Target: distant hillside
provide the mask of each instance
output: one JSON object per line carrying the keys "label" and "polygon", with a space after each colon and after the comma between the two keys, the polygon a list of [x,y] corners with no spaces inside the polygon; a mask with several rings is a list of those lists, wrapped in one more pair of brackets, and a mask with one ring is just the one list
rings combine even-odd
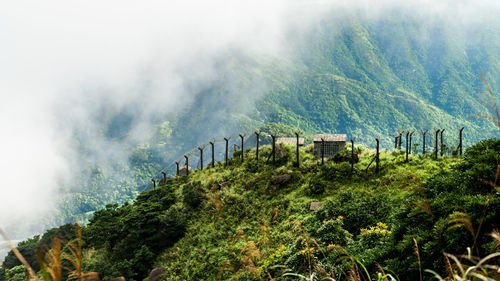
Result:
{"label": "distant hillside", "polygon": [[[483,72],[494,89],[499,89],[500,64],[498,63],[500,50],[499,33],[488,27],[476,27],[471,30],[461,30],[435,22],[423,24],[420,20],[407,15],[395,16],[390,20],[365,20],[349,16],[338,18],[333,15],[313,27],[295,41],[286,59],[270,58],[249,58],[237,53],[228,58],[222,58],[221,74],[231,69],[231,74],[214,83],[218,86],[200,94],[198,99],[174,123],[174,135],[192,135],[197,142],[204,142],[212,135],[218,135],[223,132],[216,126],[220,123],[251,127],[257,124],[273,122],[285,124],[310,133],[325,132],[342,132],[370,144],[375,136],[384,139],[383,146],[389,147],[391,138],[397,130],[415,130],[439,128],[446,128],[449,142],[457,142],[459,128],[465,125],[467,143],[471,144],[479,140],[498,135],[492,123],[470,117],[487,110],[480,100],[484,88],[479,75]],[[265,91],[254,97],[255,88]],[[247,108],[252,104],[256,104],[254,111]],[[236,98],[239,102],[231,102],[227,100]]]}
{"label": "distant hillside", "polygon": [[381,137],[388,141],[397,129],[415,130],[437,128],[447,128],[451,140],[457,141],[456,130],[465,125],[470,144],[482,138],[494,136],[496,132],[492,124],[469,118],[474,114],[485,111],[485,107],[479,100],[484,89],[479,74],[484,72],[494,89],[498,89],[499,65],[499,50],[498,34],[487,27],[478,27],[474,30],[459,30],[436,23],[427,26],[410,16],[404,15],[391,20],[363,21],[354,18],[326,20],[311,30],[297,48],[298,58],[294,65],[299,65],[293,79],[274,89],[261,102],[260,116],[266,120],[301,127],[310,131],[334,131],[345,132],[364,141],[374,137]]}

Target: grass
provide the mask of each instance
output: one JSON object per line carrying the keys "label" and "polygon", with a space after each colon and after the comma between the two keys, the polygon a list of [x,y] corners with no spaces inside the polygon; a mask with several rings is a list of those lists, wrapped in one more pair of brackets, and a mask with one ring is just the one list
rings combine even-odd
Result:
{"label": "grass", "polygon": [[[283,165],[276,167],[262,163],[256,164],[253,158],[255,151],[251,149],[246,151],[245,164],[241,165],[237,159],[232,159],[229,167],[225,168],[219,163],[214,169],[196,170],[189,176],[191,181],[199,181],[205,186],[208,197],[213,197],[215,188],[219,199],[217,204],[209,200],[204,203],[201,210],[195,215],[188,227],[186,235],[173,247],[167,250],[157,261],[156,265],[166,267],[168,272],[174,272],[168,280],[182,280],[187,277],[193,280],[218,275],[221,267],[225,266],[228,257],[235,255],[233,248],[244,249],[249,241],[254,241],[260,252],[260,256],[269,256],[280,247],[293,242],[297,237],[291,230],[293,221],[307,222],[314,219],[314,212],[309,211],[309,204],[314,201],[324,202],[336,198],[339,194],[349,191],[362,194],[371,194],[382,193],[388,196],[402,199],[410,195],[425,180],[437,172],[449,170],[452,166],[460,162],[460,158],[446,156],[434,161],[431,155],[410,155],[410,160],[407,164],[403,153],[382,150],[380,156],[381,169],[379,175],[375,175],[373,166],[366,172],[364,171],[375,154],[375,150],[356,146],[360,157],[360,162],[356,164],[354,173],[350,174],[350,164],[327,161],[323,167],[319,165],[320,161],[312,155],[312,145],[301,149],[301,168],[294,167],[292,160],[295,154],[293,146],[285,146],[290,159]],[[323,178],[324,191],[317,194],[311,194],[309,185],[316,177]],[[272,186],[270,180],[289,173],[291,180],[280,186]],[[230,245],[226,243],[228,234],[230,235],[244,234],[245,238]],[[273,224],[267,226],[264,236],[261,226],[274,211]],[[261,147],[260,159],[266,159],[270,151],[270,147]],[[273,241],[272,247],[263,243],[263,235],[267,241]],[[223,275],[224,279],[232,275]]]}
{"label": "grass", "polygon": [[[397,275],[380,266],[375,269],[365,266],[366,262],[339,245],[323,245],[308,233],[314,233],[314,223],[317,213],[309,210],[310,203],[316,201],[327,202],[349,192],[367,197],[374,196],[384,196],[403,206],[408,198],[421,188],[424,182],[437,173],[448,171],[462,162],[461,158],[445,156],[435,160],[429,155],[411,155],[407,163],[403,152],[382,150],[380,156],[381,170],[377,176],[374,167],[367,168],[376,153],[373,149],[356,146],[360,159],[352,173],[350,164],[327,161],[322,165],[312,154],[312,146],[301,148],[301,165],[298,169],[293,162],[295,151],[294,146],[283,146],[279,165],[273,166],[262,161],[258,164],[253,157],[255,152],[252,148],[245,152],[245,164],[236,159],[231,159],[229,168],[217,163],[215,168],[194,171],[188,176],[176,177],[168,183],[177,187],[175,197],[182,199],[184,185],[199,181],[205,197],[199,209],[192,211],[185,235],[156,259],[155,267],[165,267],[169,275],[162,277],[168,280],[288,280],[295,278],[306,280],[398,280]],[[83,249],[81,229],[76,228],[76,240],[65,243],[55,237],[50,248],[39,252],[38,259],[42,269],[39,275],[45,281],[64,281],[63,270],[67,270],[69,280],[100,280],[96,272],[84,273],[84,262],[98,258],[102,253],[95,249]],[[485,262],[495,260],[497,255],[487,256],[485,261],[468,255],[468,260],[476,264],[462,265],[463,260],[447,254],[445,260],[450,260],[449,275],[458,274],[455,280],[474,280],[482,272],[490,275],[495,266]],[[285,262],[279,258],[294,244],[299,245],[297,249],[303,253],[302,258],[308,266],[301,273],[279,265]],[[451,221],[450,228],[465,228],[476,238],[482,227],[472,229],[465,213]],[[344,264],[350,269],[337,272],[333,269],[334,264],[320,264],[315,256],[310,256],[313,252],[324,256],[337,255],[339,259],[330,262]],[[418,261],[419,280],[423,280],[426,275],[422,271],[420,243],[413,237],[414,253]],[[276,257],[267,274],[263,274],[262,267],[271,256]],[[433,216],[432,210],[423,199],[420,210]],[[260,153],[261,159],[266,159],[271,147],[263,146]],[[498,189],[497,181],[491,183],[491,194]],[[177,200],[174,207],[183,208],[183,200]],[[37,281],[37,274],[28,274],[28,279]],[[459,269],[472,268],[465,274]],[[494,238],[500,244],[498,232]],[[69,265],[63,268],[64,261]]]}
{"label": "grass", "polygon": [[[58,281],[65,280],[88,281],[101,281],[98,273],[94,272],[84,273],[82,270],[83,255],[82,242],[82,235],[81,228],[76,224],[75,229],[76,239],[63,244],[62,240],[58,236],[53,237],[50,247],[37,249],[37,261],[41,268],[40,272],[35,273],[33,269],[10,241],[2,230],[0,228],[0,235],[8,244],[11,249],[16,255],[23,265],[26,271],[25,280],[28,281]],[[68,276],[64,277],[63,274],[63,268],[69,271]],[[68,261],[72,267],[66,267],[64,261]],[[10,275],[9,281],[18,281]]]}

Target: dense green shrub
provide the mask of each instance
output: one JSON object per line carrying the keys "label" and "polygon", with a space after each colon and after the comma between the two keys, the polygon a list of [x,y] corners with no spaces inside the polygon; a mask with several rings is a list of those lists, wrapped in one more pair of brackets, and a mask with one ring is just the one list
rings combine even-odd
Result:
{"label": "dense green shrub", "polygon": [[332,244],[333,245],[338,244],[336,245],[341,245],[345,246],[352,240],[352,236],[347,230],[343,229],[343,225],[344,225],[342,216],[338,216],[337,218],[333,219],[323,220],[320,227],[316,230],[315,237],[317,237],[319,242],[328,245]]}
{"label": "dense green shrub", "polygon": [[306,188],[306,193],[309,195],[317,195],[322,194],[325,190],[326,185],[321,178],[316,176],[312,176],[308,181]]}
{"label": "dense green shrub", "polygon": [[[14,267],[13,267],[8,270],[4,270],[3,267],[0,271],[0,280],[19,281],[25,281],[27,276],[26,270],[24,266],[22,265],[18,265]],[[4,275],[2,276],[2,271]]]}
{"label": "dense green shrub", "polygon": [[323,207],[316,214],[318,221],[322,221],[341,216],[344,218],[343,223],[345,229],[352,233],[358,233],[360,229],[370,225],[374,225],[379,221],[387,222],[391,220],[391,213],[395,207],[395,203],[392,198],[384,194],[372,194],[368,193],[364,194],[355,193],[351,191],[341,193],[336,199],[327,201]]}
{"label": "dense green shrub", "polygon": [[[28,263],[33,266],[34,270],[39,270],[37,262],[35,253],[36,249],[40,247],[40,237],[41,236],[37,235],[33,237],[19,243],[17,247],[19,251],[25,258]],[[12,251],[10,251],[4,260],[4,265],[8,268],[12,268],[16,266],[20,266],[22,264],[16,257]]]}
{"label": "dense green shrub", "polygon": [[[463,161],[450,171],[440,173],[434,176],[424,183],[424,188],[411,199],[411,204],[407,205],[395,216],[398,223],[394,231],[394,235],[396,239],[392,252],[387,255],[397,254],[400,258],[388,258],[385,263],[399,272],[401,276],[415,276],[416,259],[407,258],[414,252],[412,238],[417,239],[423,256],[422,268],[432,268],[445,274],[442,252],[457,253],[463,253],[465,246],[471,247],[474,254],[481,256],[488,253],[491,240],[489,233],[500,226],[500,196],[488,183],[494,181],[496,170],[500,162],[500,140],[485,140],[467,149]],[[471,231],[477,238],[473,237]]]}
{"label": "dense green shrub", "polygon": [[233,158],[237,158],[235,159],[241,158],[242,152],[242,150],[240,149],[236,150],[233,152]]}
{"label": "dense green shrub", "polygon": [[[105,209],[96,213],[88,226],[84,228],[84,238],[87,243],[88,247],[102,248],[106,250],[107,259],[112,266],[104,268],[96,268],[92,269],[110,278],[118,271],[128,279],[142,279],[148,274],[156,256],[161,250],[178,240],[183,234],[185,228],[178,226],[183,225],[183,221],[176,211],[171,211],[170,207],[175,203],[175,197],[172,186],[164,185],[160,187],[141,194],[133,205],[126,204],[121,207],[110,205]],[[180,222],[170,223],[178,218]],[[167,220],[165,214],[170,215]]]}
{"label": "dense green shrub", "polygon": [[345,149],[341,151],[336,153],[328,159],[336,163],[340,163],[342,161],[343,157],[347,155],[347,153],[348,153],[346,149]]}
{"label": "dense green shrub", "polygon": [[[37,260],[36,254],[36,250],[40,248],[44,251],[49,247],[53,238],[56,237],[60,238],[64,242],[68,242],[75,238],[75,224],[65,224],[59,227],[47,230],[42,236],[37,235],[24,241],[21,241],[17,246],[18,249],[23,256],[26,260],[33,268],[36,271],[40,270]],[[21,266],[21,262],[17,258],[11,250],[4,260],[5,267],[12,268],[17,266]]]}
{"label": "dense green shrub", "polygon": [[279,269],[276,269],[277,264],[278,265],[284,264],[284,259],[283,257],[287,249],[285,246],[281,246],[281,247],[264,260],[259,268],[259,273],[261,277],[266,278],[270,275],[275,276],[279,271]]}
{"label": "dense green shrub", "polygon": [[351,171],[351,164],[348,162],[332,163],[328,163],[320,166],[319,169],[320,173],[318,175],[322,177],[324,179],[331,182],[341,182],[345,181],[346,177],[350,175]]}
{"label": "dense green shrub", "polygon": [[166,246],[170,246],[176,241],[183,236],[186,229],[187,221],[188,214],[186,213],[186,209],[182,208],[178,206],[173,206],[160,216],[161,228],[165,240],[161,243]]}
{"label": "dense green shrub", "polygon": [[200,181],[195,181],[184,185],[182,189],[183,198],[183,202],[185,206],[195,209],[202,203],[205,198],[204,190],[203,189]]}

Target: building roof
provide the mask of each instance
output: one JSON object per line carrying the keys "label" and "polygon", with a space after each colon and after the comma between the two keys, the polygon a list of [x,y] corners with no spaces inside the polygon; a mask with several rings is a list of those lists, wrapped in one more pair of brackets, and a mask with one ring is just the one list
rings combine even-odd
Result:
{"label": "building roof", "polygon": [[[277,138],[276,143],[278,144],[282,143],[284,144],[295,145],[297,144],[297,140],[296,137],[284,137],[280,138]],[[299,145],[304,145],[304,138],[299,138]]]}
{"label": "building roof", "polygon": [[321,142],[323,138],[325,142],[346,142],[347,138],[347,135],[345,134],[316,134],[314,137],[314,142]]}

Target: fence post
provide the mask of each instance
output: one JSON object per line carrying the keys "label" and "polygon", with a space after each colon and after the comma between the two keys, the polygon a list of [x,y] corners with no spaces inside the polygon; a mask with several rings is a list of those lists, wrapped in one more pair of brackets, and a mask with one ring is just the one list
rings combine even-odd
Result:
{"label": "fence post", "polygon": [[211,164],[213,169],[215,166],[214,151],[214,142],[210,142],[211,148],[212,163]]}
{"label": "fence post", "polygon": [[178,177],[179,173],[179,162],[175,162],[176,166],[176,174]]}
{"label": "fence post", "polygon": [[[161,173],[163,174],[163,182],[166,183],[167,178],[166,174],[167,173],[162,171]],[[161,182],[160,183],[161,185]]]}
{"label": "fence post", "polygon": [[228,144],[229,138],[225,138],[224,136],[225,144],[225,166],[229,165],[228,164]]}
{"label": "fence post", "polygon": [[380,163],[379,154],[379,140],[377,137],[376,142],[376,174],[380,173],[379,172],[379,161]]}
{"label": "fence post", "polygon": [[321,138],[321,163],[323,166],[324,162],[324,138]]}
{"label": "fence post", "polygon": [[203,170],[203,148],[198,147],[198,148],[200,152],[200,158],[201,170]]}
{"label": "fence post", "polygon": [[259,159],[259,145],[260,137],[259,139],[260,133],[256,131],[255,133],[256,137],[256,159],[257,163]]}
{"label": "fence post", "polygon": [[398,141],[398,136],[395,136],[395,140],[394,149],[397,149]]}
{"label": "fence post", "polygon": [[295,132],[296,138],[296,165],[298,169],[300,167],[299,156],[299,133],[297,132]]}
{"label": "fence post", "polygon": [[155,179],[151,179],[151,180],[153,183],[153,188],[156,188],[156,183]]}
{"label": "fence post", "polygon": [[399,134],[399,138],[398,149],[401,149],[402,141],[402,135],[404,132],[405,131],[401,131]]}
{"label": "fence post", "polygon": [[425,155],[426,153],[426,133],[429,131],[427,130],[423,131],[422,130],[423,138],[423,147],[422,154]]}
{"label": "fence post", "polygon": [[406,158],[405,162],[408,162],[408,158],[409,146],[409,136],[410,132],[408,130],[406,133]]}
{"label": "fence post", "polygon": [[412,154],[412,136],[414,133],[414,132],[413,130],[410,134],[409,147],[409,154]]}
{"label": "fence post", "polygon": [[459,152],[462,157],[463,150],[462,135],[464,128],[465,127],[462,127],[459,132]]}
{"label": "fence post", "polygon": [[440,134],[441,136],[441,151],[440,155],[442,156],[444,155],[443,144],[443,133],[445,130],[446,129],[442,129]]}
{"label": "fence post", "polygon": [[352,145],[351,150],[351,174],[353,173],[354,167],[354,141],[351,137],[350,142],[351,140],[351,147]]}
{"label": "fence post", "polygon": [[272,157],[273,165],[275,164],[276,156],[276,137],[275,135],[271,135],[272,139]]}
{"label": "fence post", "polygon": [[189,165],[188,158],[185,154],[184,157],[186,161],[185,160],[186,175],[189,175]]}
{"label": "fence post", "polygon": [[438,151],[439,149],[438,144],[439,134],[440,130],[439,129],[435,131],[435,149],[434,153],[435,155],[435,159],[437,159],[438,155]]}
{"label": "fence post", "polygon": [[244,162],[244,135],[239,134],[239,135],[241,139],[241,152],[242,150],[241,157],[241,161]]}

